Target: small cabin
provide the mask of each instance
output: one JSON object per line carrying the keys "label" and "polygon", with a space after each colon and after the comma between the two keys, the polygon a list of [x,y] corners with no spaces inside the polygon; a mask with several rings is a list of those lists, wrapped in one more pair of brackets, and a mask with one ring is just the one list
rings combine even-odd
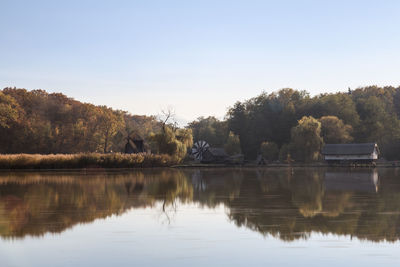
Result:
{"label": "small cabin", "polygon": [[125,153],[130,154],[141,153],[146,152],[143,139],[140,136],[136,135],[134,136],[129,136],[127,139],[127,143],[125,146]]}
{"label": "small cabin", "polygon": [[322,154],[325,160],[329,162],[345,162],[366,163],[371,163],[377,160],[380,152],[377,143],[360,143],[358,144],[326,144],[322,150]]}
{"label": "small cabin", "polygon": [[229,160],[229,156],[225,151],[223,148],[214,148],[210,147],[203,153],[201,162],[206,163],[223,163]]}

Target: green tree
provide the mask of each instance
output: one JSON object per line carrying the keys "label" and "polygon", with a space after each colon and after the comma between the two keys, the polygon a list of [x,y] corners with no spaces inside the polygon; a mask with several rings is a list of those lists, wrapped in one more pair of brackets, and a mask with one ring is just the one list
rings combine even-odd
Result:
{"label": "green tree", "polygon": [[273,161],[278,160],[279,156],[279,150],[278,145],[272,142],[263,142],[260,147],[261,155],[262,153],[263,157],[269,161]]}
{"label": "green tree", "polygon": [[289,144],[283,144],[280,149],[279,152],[279,161],[282,162],[286,162],[291,163],[287,161],[289,160],[287,159],[291,159],[289,147]]}
{"label": "green tree", "polygon": [[229,132],[228,133],[227,122],[225,121],[221,121],[214,117],[211,116],[206,118],[200,117],[195,121],[188,124],[187,128],[192,129],[194,142],[201,140],[204,140],[212,146],[217,147],[223,147],[227,141]]}
{"label": "green tree", "polygon": [[291,137],[290,150],[291,154],[295,160],[309,162],[314,161],[319,159],[320,152],[323,141],[321,134],[321,123],[316,119],[310,116],[308,117],[304,116],[303,118],[298,121],[298,125],[292,128],[291,133]]}
{"label": "green tree", "polygon": [[241,150],[247,158],[255,156],[256,152],[253,152],[252,138],[248,138],[253,136],[250,134],[249,123],[249,118],[246,105],[245,103],[237,102],[233,107],[229,109],[228,114],[228,129],[234,133],[232,134],[238,135],[240,143]]}
{"label": "green tree", "polygon": [[342,120],[345,124],[349,124],[353,127],[357,127],[360,121],[360,118],[356,108],[356,105],[353,101],[351,97],[348,93],[337,93],[335,94],[323,94],[314,98],[310,103],[312,104],[308,106],[308,111],[306,112],[316,118],[324,116],[335,116]]}
{"label": "green tree", "polygon": [[187,154],[188,148],[192,147],[193,141],[192,133],[190,129],[179,129],[175,131],[170,126],[164,125],[163,130],[158,133],[151,136],[151,141],[155,142],[155,147],[157,148],[157,152],[161,154],[167,154],[175,157],[179,160],[183,160]]}
{"label": "green tree", "polygon": [[224,147],[225,150],[228,155],[233,155],[242,153],[241,152],[239,136],[234,134],[233,132],[230,132],[228,138],[228,139]]}

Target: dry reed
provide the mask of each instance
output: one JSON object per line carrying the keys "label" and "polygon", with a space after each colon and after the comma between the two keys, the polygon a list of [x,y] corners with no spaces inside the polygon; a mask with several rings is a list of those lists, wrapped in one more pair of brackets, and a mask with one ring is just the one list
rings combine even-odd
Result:
{"label": "dry reed", "polygon": [[107,154],[93,153],[81,153],[79,154],[51,154],[47,155],[39,154],[10,154],[0,155],[0,169],[61,169],[84,168],[137,168],[160,167],[166,167],[174,165],[178,163],[177,159],[168,155],[161,155],[141,153],[137,154],[133,154],[111,153]]}

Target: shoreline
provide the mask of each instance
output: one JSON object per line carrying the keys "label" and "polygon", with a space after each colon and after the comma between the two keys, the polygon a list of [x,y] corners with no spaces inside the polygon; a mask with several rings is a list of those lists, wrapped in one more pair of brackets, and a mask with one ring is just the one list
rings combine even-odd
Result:
{"label": "shoreline", "polygon": [[167,155],[150,154],[144,153],[134,154],[112,153],[81,153],[79,154],[51,154],[47,155],[35,154],[16,154],[0,155],[0,171],[27,170],[39,170],[43,171],[50,170],[83,170],[87,171],[102,170],[118,170],[122,171],[127,170],[144,169],[167,168],[186,169],[193,168],[197,169],[206,168],[250,168],[257,169],[280,168],[339,168],[362,169],[385,168],[396,168],[400,167],[400,161],[385,161],[381,160],[371,164],[329,164],[325,162],[297,163],[271,163],[263,165],[258,165],[254,162],[238,163],[199,163],[192,161],[185,161],[181,163],[178,158]]}
{"label": "shoreline", "polygon": [[243,164],[209,164],[195,163],[181,164],[170,167],[174,168],[205,168],[209,167],[214,168],[228,168],[232,167],[259,168],[351,168],[364,169],[369,168],[367,169],[376,168],[400,168],[400,162],[395,162],[379,162],[374,165],[366,164],[329,164],[324,162],[304,163],[293,163],[289,164],[285,163],[276,163],[261,165],[251,163]]}
{"label": "shoreline", "polygon": [[251,165],[238,165],[216,164],[200,164],[188,165],[183,164],[181,165],[165,166],[143,167],[103,167],[99,166],[85,167],[80,167],[72,168],[74,167],[62,168],[13,168],[9,169],[5,168],[0,168],[0,173],[15,172],[86,172],[90,173],[103,172],[121,172],[142,171],[146,171],[162,169],[233,169],[288,169],[286,168],[295,169],[314,168],[339,169],[360,170],[383,169],[393,169],[400,168],[400,165],[395,165],[383,164],[375,166],[359,166],[337,165],[333,166],[328,164],[284,164],[264,165],[260,166],[255,164]]}

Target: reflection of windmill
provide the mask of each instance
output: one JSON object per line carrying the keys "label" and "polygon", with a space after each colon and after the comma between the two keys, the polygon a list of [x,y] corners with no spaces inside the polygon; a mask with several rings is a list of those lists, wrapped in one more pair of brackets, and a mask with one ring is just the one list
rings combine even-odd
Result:
{"label": "reflection of windmill", "polygon": [[192,182],[193,188],[195,191],[199,191],[202,192],[206,190],[207,186],[205,181],[203,178],[202,174],[200,170],[196,170],[192,175]]}
{"label": "reflection of windmill", "polygon": [[198,140],[193,146],[192,150],[192,154],[196,160],[200,161],[203,159],[203,155],[206,150],[210,147],[208,143],[202,140]]}

